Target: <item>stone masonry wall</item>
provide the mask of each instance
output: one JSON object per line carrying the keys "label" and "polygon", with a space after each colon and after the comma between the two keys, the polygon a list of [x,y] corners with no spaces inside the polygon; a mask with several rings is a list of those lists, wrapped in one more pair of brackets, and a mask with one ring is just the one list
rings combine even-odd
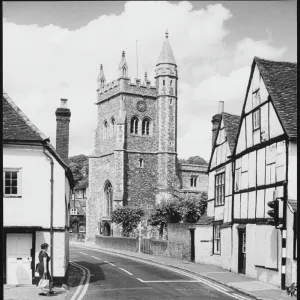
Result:
{"label": "stone masonry wall", "polygon": [[104,248],[118,249],[128,251],[137,252],[138,250],[138,238],[122,237],[106,237],[98,235],[96,235],[95,242],[98,246],[99,245]]}

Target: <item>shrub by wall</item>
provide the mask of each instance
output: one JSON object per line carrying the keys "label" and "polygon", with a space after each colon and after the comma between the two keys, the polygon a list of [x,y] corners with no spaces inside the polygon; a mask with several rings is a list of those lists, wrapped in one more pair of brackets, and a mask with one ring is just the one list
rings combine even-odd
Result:
{"label": "shrub by wall", "polygon": [[168,241],[162,240],[150,239],[150,254],[155,255],[168,256]]}
{"label": "shrub by wall", "polygon": [[127,251],[138,252],[138,238],[124,237],[104,236],[96,235],[95,238],[95,243],[100,246],[104,248],[116,249],[123,250]]}

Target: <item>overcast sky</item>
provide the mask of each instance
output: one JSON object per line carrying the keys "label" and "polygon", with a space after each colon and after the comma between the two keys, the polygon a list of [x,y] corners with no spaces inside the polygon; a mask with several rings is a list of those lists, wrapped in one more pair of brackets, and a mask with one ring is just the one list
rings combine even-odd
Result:
{"label": "overcast sky", "polygon": [[254,56],[269,59],[296,62],[297,55],[296,16],[296,1],[196,1],[190,2],[136,1],[132,2],[116,1],[76,1],[68,2],[59,1],[55,2],[3,2],[3,15],[4,19],[3,34],[4,90],[41,131],[49,136],[54,147],[56,129],[55,110],[60,104],[60,98],[69,98],[68,105],[72,113],[70,127],[70,155],[91,154],[94,146],[94,132],[96,124],[96,81],[100,64],[103,64],[106,78],[108,82],[117,78],[121,52],[125,49],[130,77],[137,78],[135,44],[138,39],[139,69],[139,77],[143,77],[144,72],[148,71],[148,77],[154,84],[154,70],[164,39],[165,30],[168,29],[170,42],[178,66],[179,76],[178,157],[183,158],[198,155],[209,161],[211,146],[211,118],[217,111],[219,101],[225,101],[225,112],[240,115],[244,99],[252,61]]}

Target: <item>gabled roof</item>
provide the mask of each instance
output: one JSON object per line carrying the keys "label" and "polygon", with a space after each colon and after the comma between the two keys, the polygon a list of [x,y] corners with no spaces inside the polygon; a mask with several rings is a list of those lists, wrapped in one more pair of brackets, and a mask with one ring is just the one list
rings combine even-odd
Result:
{"label": "gabled roof", "polygon": [[214,222],[214,217],[210,217],[206,215],[208,214],[206,212],[205,215],[204,213],[196,223],[198,225],[208,225],[212,224],[213,220]]}
{"label": "gabled roof", "polygon": [[222,114],[221,112],[221,117],[219,123],[216,136],[214,140],[210,159],[208,169],[209,172],[211,166],[211,162],[214,154],[214,151],[217,145],[217,136],[221,127],[222,120],[223,120],[225,133],[226,133],[227,141],[232,155],[237,139],[238,132],[240,119],[240,116],[231,114],[224,112]]}
{"label": "gabled roof", "polygon": [[167,35],[166,38],[164,42],[163,47],[161,51],[156,65],[163,64],[172,64],[176,65],[176,63],[174,55],[171,47]]}
{"label": "gabled roof", "polygon": [[3,111],[3,144],[8,143],[12,144],[35,143],[39,144],[47,148],[55,158],[65,170],[70,183],[72,189],[74,185],[73,175],[67,165],[57,152],[54,147],[50,144],[49,140],[29,119],[13,101],[6,93],[3,93],[2,101]]}
{"label": "gabled roof", "polygon": [[[297,63],[273,61],[262,59],[258,57],[254,57],[253,65],[254,65],[256,63],[264,82],[274,104],[276,110],[287,134],[291,138],[297,138]],[[253,73],[254,66],[253,66],[252,71]]]}
{"label": "gabled roof", "polygon": [[3,109],[3,140],[16,141],[43,141],[48,139],[28,118],[12,100],[6,93],[3,93],[2,101]]}
{"label": "gabled roof", "polygon": [[234,147],[236,142],[238,131],[240,119],[240,116],[227,113],[223,112],[222,114],[222,118],[224,123],[225,130],[229,146],[231,153],[233,153]]}

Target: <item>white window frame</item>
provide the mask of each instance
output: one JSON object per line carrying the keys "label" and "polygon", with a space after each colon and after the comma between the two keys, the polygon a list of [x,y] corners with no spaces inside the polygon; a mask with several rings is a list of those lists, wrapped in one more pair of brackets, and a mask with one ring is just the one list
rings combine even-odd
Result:
{"label": "white window frame", "polygon": [[78,213],[77,209],[75,208],[71,208],[70,214],[73,216],[73,215],[77,215]]}
{"label": "white window frame", "polygon": [[221,231],[220,224],[215,224],[213,227],[213,254],[217,254],[220,255],[221,253]]}
{"label": "white window frame", "polygon": [[253,114],[253,130],[256,130],[260,128],[261,127],[260,124],[260,117],[261,119],[260,113],[260,109],[258,109],[254,111]]}
{"label": "white window frame", "polygon": [[[215,206],[221,206],[225,204],[225,172],[222,172],[215,175]],[[221,179],[221,183],[220,181]]]}
{"label": "white window frame", "polygon": [[[4,168],[3,171],[3,194],[5,198],[18,198],[22,197],[22,169],[20,168]],[[8,172],[17,172],[17,194],[6,194],[5,191],[5,173],[7,173]]]}

